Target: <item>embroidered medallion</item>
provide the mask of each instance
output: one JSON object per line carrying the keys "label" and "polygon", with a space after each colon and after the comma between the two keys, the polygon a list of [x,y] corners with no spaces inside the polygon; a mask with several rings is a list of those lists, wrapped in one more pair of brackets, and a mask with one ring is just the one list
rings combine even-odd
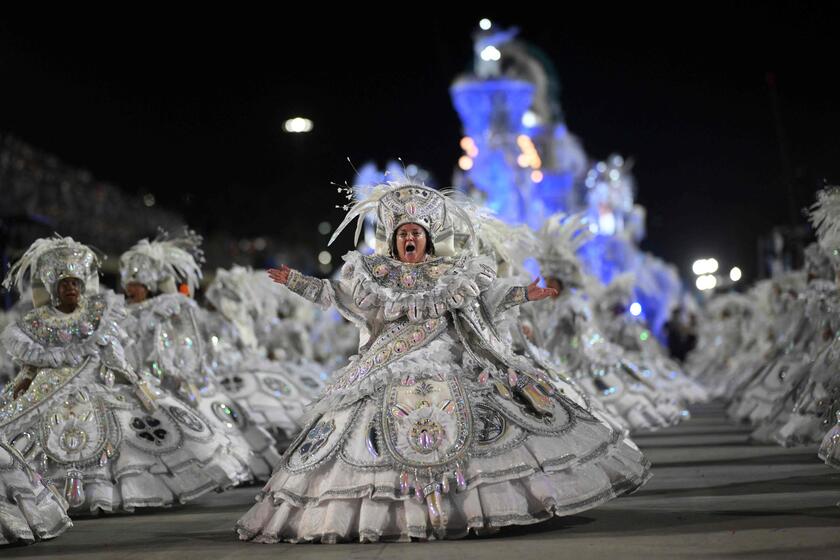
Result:
{"label": "embroidered medallion", "polygon": [[181,407],[175,406],[170,406],[169,411],[175,420],[185,427],[194,432],[201,433],[207,431],[207,428],[203,422],[193,413]]}
{"label": "embroidered medallion", "polygon": [[335,423],[332,419],[326,422],[319,422],[307,433],[306,437],[296,451],[300,458],[301,462],[307,462],[311,456],[324,446],[335,429]]}

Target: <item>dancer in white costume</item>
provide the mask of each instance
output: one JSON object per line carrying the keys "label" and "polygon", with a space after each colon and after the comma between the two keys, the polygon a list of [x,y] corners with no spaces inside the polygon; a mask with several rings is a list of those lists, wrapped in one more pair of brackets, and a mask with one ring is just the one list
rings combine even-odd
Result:
{"label": "dancer in white costume", "polygon": [[56,537],[73,525],[66,513],[67,503],[54,487],[42,479],[25,461],[17,449],[5,441],[4,435],[0,431],[0,546],[16,542],[32,542]]}
{"label": "dancer in white costume", "polygon": [[[514,352],[536,362],[535,366],[543,370],[554,389],[588,411],[600,420],[621,431],[626,431],[628,426],[622,418],[607,410],[594,394],[590,387],[584,386],[572,377],[581,377],[580,372],[553,362],[544,350],[533,345],[533,320],[529,318],[535,307],[559,296],[553,296],[533,305],[513,307],[496,317],[497,330],[502,340],[511,345]],[[492,258],[496,265],[497,278],[526,286],[530,281],[530,274],[525,267],[524,260],[538,251],[539,244],[533,231],[526,225],[513,226],[500,220],[486,208],[478,207],[470,200],[459,196],[458,204],[464,208],[475,228],[475,236],[478,240],[478,253]],[[461,237],[470,238],[466,231]]]}
{"label": "dancer in white costume", "polygon": [[[799,317],[789,314],[790,322],[799,321],[798,335],[792,340],[784,340],[785,352],[770,367],[772,380],[780,386],[781,390],[773,393],[774,397],[770,411],[753,433],[752,438],[759,441],[776,442],[786,446],[821,440],[831,422],[821,425],[813,413],[816,405],[821,401],[819,382],[825,375],[825,371],[831,372],[837,362],[830,349],[837,322],[840,318],[836,314],[839,293],[833,279],[833,271],[824,254],[816,243],[806,249],[805,272],[807,276],[807,285],[798,298]],[[823,264],[829,264],[827,271]]]}
{"label": "dancer in white costume", "polygon": [[[325,315],[319,307],[290,292],[270,279],[263,270],[255,271],[250,270],[248,280],[250,290],[260,302],[253,317],[253,327],[259,347],[273,362],[281,362],[293,381],[311,401],[323,390],[328,374],[327,369],[315,360],[315,349],[313,343],[316,337],[315,330],[322,326],[314,324],[316,320],[334,322],[320,316]],[[335,344],[329,338],[335,334],[322,331],[318,341],[322,351],[336,350]],[[353,344],[352,337],[350,341],[354,354],[358,347],[358,343]],[[340,355],[335,358],[342,360]]]}
{"label": "dancer in white costume", "polygon": [[[839,331],[836,319],[833,325],[833,339],[825,351],[830,357],[832,367],[815,370],[812,375],[812,382],[820,388],[815,408],[817,413],[822,415],[829,422],[835,422],[824,437],[819,452],[819,457],[834,468],[840,468],[840,378],[837,371],[838,357],[840,357],[840,338],[835,334]],[[818,241],[823,251],[830,260],[834,271],[836,287],[840,290],[840,186],[831,186],[819,192],[817,202],[812,209],[811,218],[817,231]],[[840,316],[839,297],[831,298],[832,304],[831,310],[836,317]]]}
{"label": "dancer in white costume", "polygon": [[707,389],[711,397],[731,400],[734,391],[741,378],[752,374],[764,361],[772,346],[769,326],[766,320],[766,314],[760,310],[769,290],[769,281],[762,281],[752,288],[749,296],[737,293],[729,293],[715,296],[704,309],[699,328],[697,345],[686,358],[685,366],[690,375]]}
{"label": "dancer in white costume", "polygon": [[[311,373],[290,363],[268,359],[266,350],[260,343],[261,324],[269,317],[276,316],[276,302],[264,289],[265,273],[259,272],[264,277],[257,281],[253,270],[235,266],[229,270],[217,270],[215,279],[206,290],[206,298],[215,308],[202,314],[202,325],[211,344],[212,368],[219,380],[250,421],[271,432],[281,448],[285,448],[300,430],[305,407],[314,397],[314,389],[322,385],[311,378]],[[280,289],[275,283],[272,289]]]}
{"label": "dancer in white costume", "polygon": [[338,372],[319,400],[310,407],[305,428],[250,511],[236,525],[241,538],[260,542],[454,538],[516,524],[527,524],[586,510],[636,488],[649,477],[646,459],[623,435],[552,389],[544,373],[513,353],[496,330],[496,317],[509,308],[551,295],[553,290],[498,281],[491,258],[473,256],[474,237],[467,251],[455,255],[453,220],[469,220],[458,206],[433,189],[409,185],[379,185],[365,201],[355,205],[335,235],[354,219],[375,211],[378,218],[376,254],[347,253],[339,282],[310,278],[286,267],[270,272],[273,278],[309,300],[336,307],[363,331],[361,355]]}
{"label": "dancer in white costume", "polygon": [[559,295],[522,308],[523,325],[530,336],[529,350],[536,354],[545,354],[544,358],[553,363],[568,375],[575,375],[578,383],[611,414],[621,420],[625,426],[635,430],[665,427],[672,423],[670,406],[663,413],[656,401],[657,395],[652,383],[640,376],[632,364],[627,363],[622,348],[612,343],[603,335],[593,317],[589,302],[584,293],[585,281],[581,263],[574,251],[590,238],[587,226],[581,216],[554,215],[547,220],[539,231],[538,261],[547,285],[556,289]]}
{"label": "dancer in white costume", "polygon": [[126,318],[122,298],[111,292],[98,292],[98,258],[89,248],[68,238],[55,238],[37,240],[10,271],[5,287],[20,286],[28,274],[41,282],[48,292],[47,301],[6,328],[2,335],[3,344],[21,370],[0,399],[0,428],[45,478],[63,488],[70,507],[76,510],[132,510],[137,507],[172,505],[239,482],[247,475],[246,457],[234,455],[227,437],[214,431],[208,424],[167,392],[153,388],[144,378],[138,376],[125,360],[123,342],[126,336],[119,324]]}
{"label": "dancer in white costume", "polygon": [[[789,271],[774,277],[771,282],[769,319],[772,323],[773,345],[759,367],[751,371],[735,372],[740,378],[732,390],[734,401],[728,410],[729,415],[736,420],[757,425],[768,420],[777,402],[783,402],[799,385],[811,362],[810,349],[818,341],[814,336],[814,325],[806,315],[806,301],[801,295],[805,290],[805,274],[801,271]],[[762,440],[767,435],[759,435]]]}
{"label": "dancer in white costume", "polygon": [[202,417],[217,432],[226,434],[239,455],[249,457],[249,466],[254,478],[266,481],[281,457],[275,449],[275,440],[266,430],[253,423],[232,400],[206,365],[208,345],[199,326],[198,306],[193,299],[179,292],[176,286],[183,281],[191,293],[195,293],[202,275],[198,262],[204,259],[200,249],[201,237],[187,230],[183,236],[170,239],[163,233],[154,241],[142,240],[120,257],[121,283],[127,297],[129,316],[123,325],[133,343],[127,347],[126,356],[131,366],[157,380]]}
{"label": "dancer in white costume", "polygon": [[602,332],[610,342],[622,348],[626,365],[634,371],[636,377],[643,380],[653,389],[655,402],[660,413],[672,425],[688,418],[685,394],[694,394],[695,398],[705,397],[705,393],[696,383],[680,372],[679,366],[665,356],[658,342],[644,324],[631,317],[629,312],[633,299],[633,288],[636,278],[631,272],[618,275],[606,286],[596,286],[590,290],[594,293],[592,308],[595,319]]}
{"label": "dancer in white costume", "polygon": [[[318,383],[317,395],[323,388],[323,384],[334,370],[343,364],[358,351],[358,330],[334,309],[325,310],[281,287],[265,275],[264,271],[259,271],[259,281],[271,284],[272,288],[269,293],[276,299],[276,316],[263,322],[262,328],[258,330],[257,335],[261,345],[265,346],[271,359],[286,362],[291,361],[312,373],[306,380],[306,384]],[[304,382],[302,377],[299,382]]]}

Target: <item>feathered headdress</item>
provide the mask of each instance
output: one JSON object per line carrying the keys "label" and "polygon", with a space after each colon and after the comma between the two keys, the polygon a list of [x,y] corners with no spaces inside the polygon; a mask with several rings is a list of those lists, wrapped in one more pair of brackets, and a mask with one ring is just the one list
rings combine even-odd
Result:
{"label": "feathered headdress", "polygon": [[831,260],[836,270],[840,270],[840,186],[829,186],[817,193],[817,201],[811,208],[810,215],[811,221],[816,230],[818,241],[823,250]]}
{"label": "feathered headdress", "polygon": [[579,288],[583,286],[583,276],[581,263],[576,254],[577,250],[595,236],[590,232],[588,219],[582,214],[567,215],[562,213],[558,213],[548,217],[537,233],[537,238],[539,242],[539,249],[537,256],[543,276],[556,278],[571,286]]}
{"label": "feathered headdress", "polygon": [[143,239],[120,257],[120,274],[123,287],[128,283],[137,282],[156,292],[175,292],[177,282],[185,282],[193,295],[203,276],[200,265],[205,261],[201,247],[202,237],[192,230],[185,229],[181,237],[171,238],[162,230],[154,240]]}
{"label": "feathered headdress", "polygon": [[347,215],[334,232],[328,244],[332,244],[338,236],[354,219],[358,220],[353,243],[358,243],[364,226],[364,219],[375,212],[376,222],[376,235],[375,252],[380,255],[389,255],[395,230],[406,223],[416,223],[426,228],[434,245],[436,256],[451,256],[455,254],[455,222],[460,221],[470,232],[469,249],[475,253],[475,230],[468,214],[448,194],[452,191],[439,191],[425,186],[408,183],[390,182],[373,186],[339,187],[339,192],[345,192],[349,200],[355,200],[353,206],[345,205],[340,207],[348,211]]}
{"label": "feathered headdress", "polygon": [[[98,274],[100,263],[99,257],[93,249],[72,239],[55,234],[55,237],[37,239],[10,269],[2,284],[5,289],[16,289],[20,292],[24,292],[27,281],[38,280],[48,292],[50,300],[55,304],[58,300],[57,287],[59,281],[65,278],[78,278],[82,283],[82,293],[99,291]],[[41,298],[37,285],[33,281],[33,302],[38,305]]]}

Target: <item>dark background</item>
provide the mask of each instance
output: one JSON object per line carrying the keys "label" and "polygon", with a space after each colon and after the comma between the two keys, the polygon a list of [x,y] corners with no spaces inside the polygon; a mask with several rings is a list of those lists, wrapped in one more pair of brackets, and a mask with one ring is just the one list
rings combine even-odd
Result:
{"label": "dark background", "polygon": [[[222,229],[239,236],[277,235],[320,251],[327,240],[316,231],[320,220],[340,221],[335,183],[353,180],[347,156],[357,165],[399,157],[431,170],[440,186],[447,186],[459,154],[460,124],[447,92],[452,80],[472,64],[471,34],[481,17],[521,28],[520,37],[541,48],[553,62],[562,84],[561,101],[569,129],[581,138],[590,158],[600,159],[615,151],[634,158],[640,202],[648,208],[648,236],[642,246],[687,270],[695,257],[716,256],[724,268],[740,264],[748,278],[756,269],[756,239],[776,225],[802,219],[801,212],[824,181],[840,183],[838,18],[820,3],[689,3],[666,9],[611,8],[604,4],[580,13],[558,4],[559,16],[542,13],[537,4],[503,12],[456,14],[429,5],[407,4],[376,13],[333,13],[324,8],[308,13],[179,14],[45,14],[5,17],[0,24],[0,129],[132,193],[153,193],[160,205],[181,212],[194,227],[205,234]],[[300,115],[313,119],[316,128],[308,135],[287,135],[281,130],[284,119]],[[774,113],[768,78],[775,79],[779,113]],[[782,130],[789,167],[784,166],[777,125]]]}

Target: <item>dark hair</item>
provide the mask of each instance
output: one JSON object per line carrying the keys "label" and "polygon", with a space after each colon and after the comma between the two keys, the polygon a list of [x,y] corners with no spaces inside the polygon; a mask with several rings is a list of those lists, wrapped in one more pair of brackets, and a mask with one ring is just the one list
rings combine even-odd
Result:
{"label": "dark hair", "polygon": [[[429,232],[423,225],[412,222],[406,222],[409,223],[414,223],[423,229],[426,238],[425,253],[434,256],[435,252],[434,245],[433,241]],[[396,258],[398,254],[397,247],[397,238],[394,234],[391,241],[390,253],[393,258]],[[394,231],[395,234],[398,228],[397,227]],[[401,226],[407,224],[401,224]]]}

